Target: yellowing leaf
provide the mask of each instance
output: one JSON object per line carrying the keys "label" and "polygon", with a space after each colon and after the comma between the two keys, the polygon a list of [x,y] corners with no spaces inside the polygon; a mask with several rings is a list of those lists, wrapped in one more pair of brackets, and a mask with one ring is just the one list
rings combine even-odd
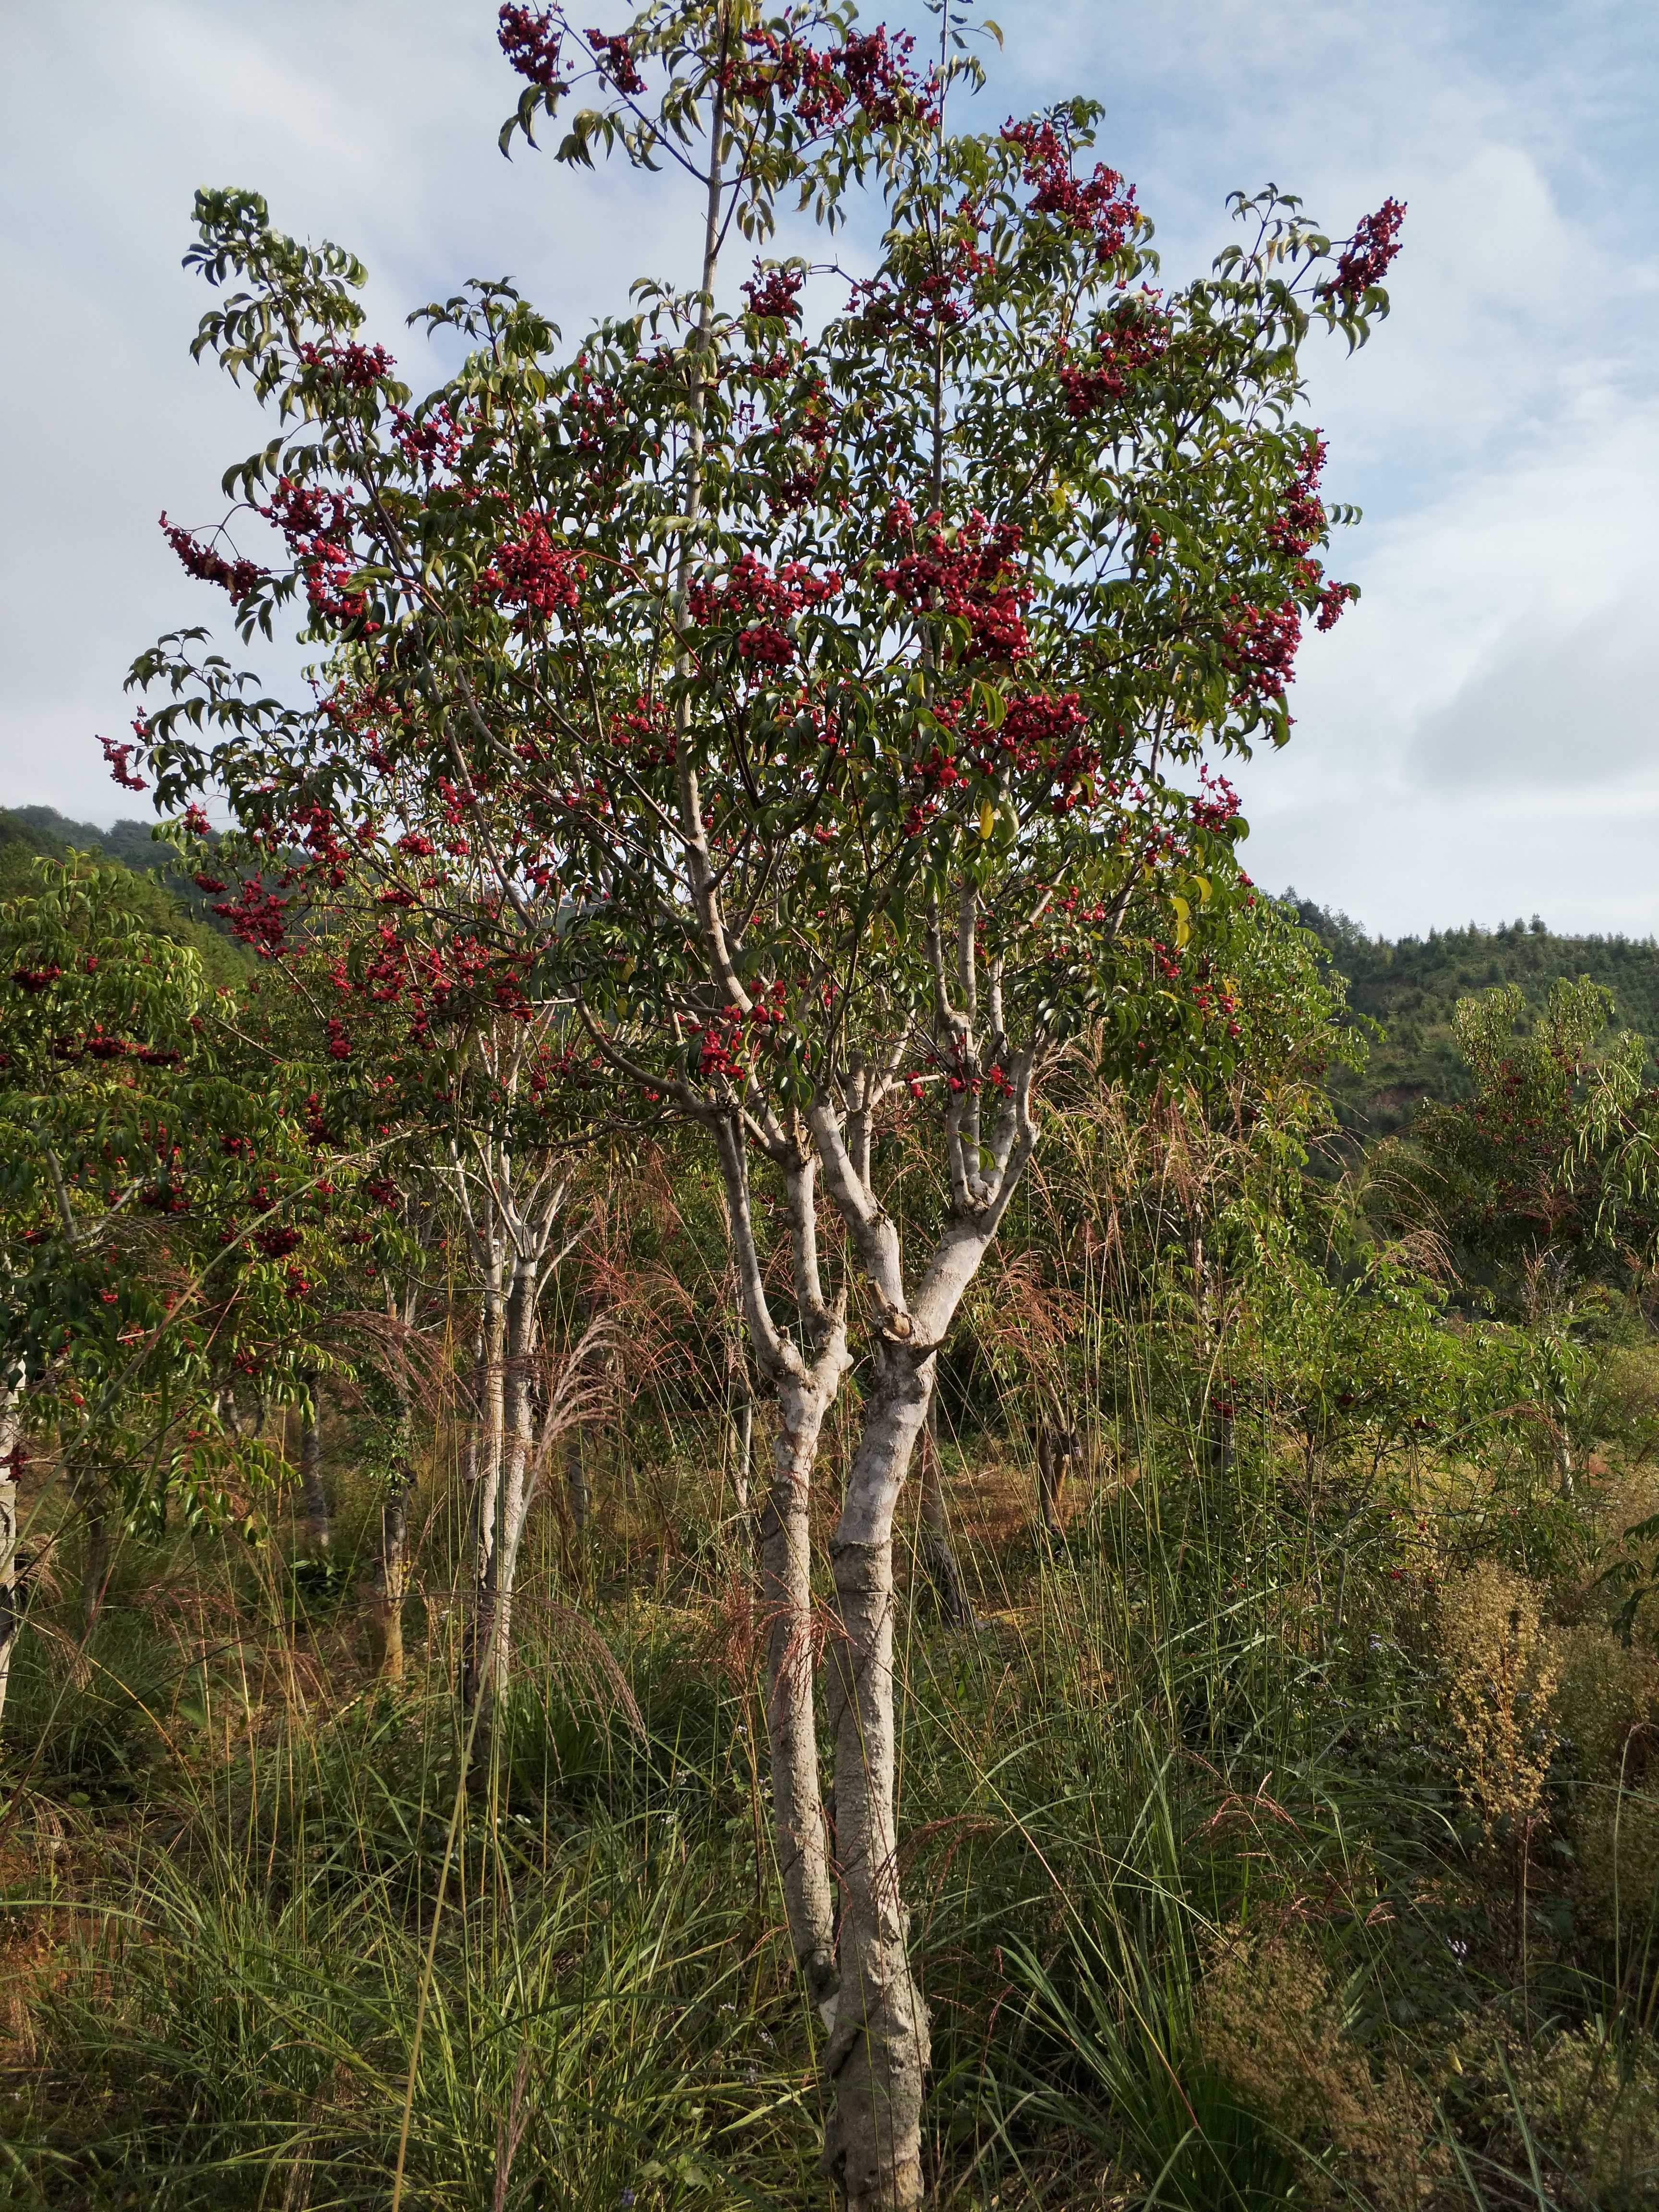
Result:
{"label": "yellowing leaf", "polygon": [[993,801],[988,797],[981,804],[979,818],[979,825],[981,840],[988,841],[994,833],[996,819],[996,809]]}
{"label": "yellowing leaf", "polygon": [[1184,947],[1190,938],[1190,906],[1188,901],[1178,895],[1171,895],[1171,903],[1176,917],[1176,932],[1177,948]]}

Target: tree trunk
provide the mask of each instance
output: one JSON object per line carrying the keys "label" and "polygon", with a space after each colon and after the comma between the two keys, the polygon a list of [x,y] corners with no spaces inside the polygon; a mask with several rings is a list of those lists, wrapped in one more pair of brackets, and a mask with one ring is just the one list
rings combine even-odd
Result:
{"label": "tree trunk", "polygon": [[1039,1509],[1045,1535],[1054,1540],[1063,1539],[1066,1530],[1063,1510],[1066,1487],[1079,1443],[1075,1430],[1050,1417],[1046,1411],[1040,1415],[1036,1442]]}
{"label": "tree trunk", "polygon": [[745,1377],[741,1385],[742,1394],[732,1412],[733,1447],[733,1495],[738,1513],[746,1517],[750,1509],[750,1485],[753,1455],[754,1401]]}
{"label": "tree trunk", "polygon": [[387,1681],[401,1681],[404,1673],[403,1609],[408,1585],[408,1507],[413,1484],[412,1470],[404,1462],[390,1479],[381,1505],[381,1534],[374,1594],[374,1609],[380,1677]]}
{"label": "tree trunk", "polygon": [[0,1719],[3,1715],[12,1653],[19,1621],[16,1569],[18,1488],[17,1474],[21,1463],[21,1425],[18,1389],[14,1385],[0,1390]]}
{"label": "tree trunk", "polygon": [[113,1568],[113,1559],[106,1502],[101,1483],[96,1476],[84,1474],[76,1479],[75,1487],[84,1505],[85,1534],[80,1598],[81,1642],[83,1646],[90,1638],[101,1613]]}
{"label": "tree trunk", "polygon": [[504,1687],[510,1650],[514,1589],[526,1510],[526,1480],[533,1425],[532,1366],[536,1347],[538,1269],[535,1261],[521,1258],[517,1263],[506,1304],[500,1478],[495,1488],[490,1541],[479,1584],[467,1688],[467,1705],[487,1714]]}
{"label": "tree trunk", "polygon": [[331,1534],[330,1510],[321,1472],[321,1400],[317,1377],[309,1378],[310,1404],[301,1420],[300,1458],[303,1541],[306,1552],[317,1558],[325,1554],[330,1547]]}
{"label": "tree trunk", "polygon": [[767,1721],[773,1787],[775,1844],[792,1944],[814,2003],[825,2008],[835,1988],[834,1923],[813,1703],[816,1669],[811,1579],[810,1498],[811,1474],[830,1394],[810,1381],[786,1376],[778,1387],[779,1427],[773,1476],[759,1527],[761,1600],[767,1628]]}
{"label": "tree trunk", "polygon": [[973,1612],[966,1596],[950,1532],[938,1439],[938,1395],[930,1394],[921,1438],[921,1562],[935,1596],[942,1619],[952,1628],[973,1625]]}
{"label": "tree trunk", "polygon": [[476,1702],[484,1673],[489,1617],[493,1606],[495,1554],[499,1534],[500,1495],[505,1427],[504,1371],[506,1314],[499,1258],[492,1257],[484,1273],[479,1334],[474,1374],[474,1419],[468,1449],[470,1571],[471,1588],[463,1642],[461,1686],[463,1702],[470,1710]]}
{"label": "tree trunk", "polygon": [[849,1474],[841,1520],[831,1546],[841,1631],[830,1671],[831,1721],[835,1734],[835,1810],[842,1905],[838,1990],[823,2069],[835,2103],[827,2132],[823,2170],[840,2185],[849,2212],[908,2212],[923,2202],[920,2123],[930,2044],[927,2011],[908,1957],[908,1915],[900,1894],[896,1814],[893,1522],[901,1487],[925,1419],[933,1379],[934,1354],[890,1339],[878,1344],[875,1384]]}

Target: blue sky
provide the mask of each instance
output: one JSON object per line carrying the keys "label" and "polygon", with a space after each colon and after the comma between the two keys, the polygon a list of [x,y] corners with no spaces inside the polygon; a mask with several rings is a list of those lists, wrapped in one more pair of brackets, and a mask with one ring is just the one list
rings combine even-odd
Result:
{"label": "blue sky", "polygon": [[[1366,593],[1335,632],[1304,651],[1291,747],[1244,772],[1252,872],[1275,889],[1289,882],[1387,933],[1541,911],[1555,927],[1659,932],[1659,12],[1646,0],[1496,5],[1476,0],[989,0],[1008,40],[981,103],[987,122],[1078,90],[1105,103],[1102,152],[1136,181],[1173,281],[1192,275],[1227,240],[1226,191],[1275,179],[1338,234],[1391,192],[1410,203],[1393,319],[1358,360],[1330,347],[1313,364],[1315,410],[1331,439],[1328,489],[1366,510],[1334,561]],[[369,264],[373,319],[418,386],[428,368],[402,317],[471,275],[511,275],[569,331],[620,302],[634,275],[684,276],[690,210],[674,193],[614,171],[585,178],[495,147],[514,84],[495,50],[490,0],[0,0],[0,173],[6,186],[3,470],[7,517],[0,538],[0,803],[43,802],[107,822],[125,798],[107,781],[94,735],[125,733],[121,679],[132,654],[162,628],[223,619],[222,597],[184,578],[155,528],[160,508],[195,526],[218,520],[222,471],[268,434],[252,405],[185,351],[204,301],[178,265],[198,182],[253,185],[285,228],[339,239]],[[913,0],[889,20],[925,20]]]}

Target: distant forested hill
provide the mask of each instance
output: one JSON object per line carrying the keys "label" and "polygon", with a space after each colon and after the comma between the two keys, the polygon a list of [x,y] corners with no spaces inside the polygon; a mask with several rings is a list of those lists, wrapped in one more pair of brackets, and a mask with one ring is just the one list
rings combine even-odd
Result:
{"label": "distant forested hill", "polygon": [[1419,1098],[1461,1097],[1468,1088],[1451,1038],[1450,1020],[1457,999],[1505,982],[1519,984],[1531,1006],[1540,1004],[1555,978],[1589,976],[1613,991],[1618,1024],[1641,1033],[1659,1060],[1659,943],[1615,937],[1556,935],[1537,916],[1488,931],[1472,925],[1392,942],[1371,938],[1350,918],[1298,898],[1292,890],[1285,899],[1324,946],[1334,969],[1347,981],[1350,1007],[1380,1024],[1385,1034],[1371,1046],[1369,1066],[1360,1076],[1334,1069],[1332,1085],[1343,1122],[1358,1134],[1382,1135],[1405,1126]]}
{"label": "distant forested hill", "polygon": [[107,830],[70,820],[49,807],[31,805],[14,810],[0,809],[0,897],[28,889],[33,859],[41,854],[59,858],[71,848],[124,868],[135,878],[131,895],[156,932],[197,948],[210,980],[216,983],[234,981],[247,973],[252,963],[244,950],[210,915],[207,898],[176,872],[176,854],[151,838],[148,823],[125,819]]}

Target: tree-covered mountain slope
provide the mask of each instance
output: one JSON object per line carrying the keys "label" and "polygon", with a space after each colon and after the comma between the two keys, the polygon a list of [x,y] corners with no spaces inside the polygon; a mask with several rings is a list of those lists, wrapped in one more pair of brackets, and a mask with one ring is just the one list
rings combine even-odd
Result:
{"label": "tree-covered mountain slope", "polygon": [[1540,1006],[1556,979],[1588,976],[1613,992],[1616,1023],[1643,1036],[1659,1059],[1659,944],[1652,939],[1559,935],[1536,916],[1487,930],[1474,924],[1394,941],[1373,938],[1346,915],[1320,907],[1290,890],[1285,899],[1322,945],[1334,969],[1346,979],[1352,1012],[1379,1025],[1362,1073],[1334,1067],[1331,1085],[1345,1127],[1364,1137],[1387,1134],[1406,1125],[1421,1098],[1452,1099],[1468,1091],[1468,1073],[1451,1039],[1451,1017],[1458,999],[1502,984],[1518,984],[1530,1008]]}
{"label": "tree-covered mountain slope", "polygon": [[131,901],[157,934],[196,948],[210,981],[232,982],[247,975],[252,963],[245,950],[209,915],[207,897],[175,872],[173,849],[151,838],[148,824],[128,819],[106,830],[72,820],[46,806],[29,806],[14,810],[0,809],[0,898],[9,898],[34,887],[33,862],[41,855],[59,858],[70,849],[90,853],[102,863],[121,868],[132,878]]}

